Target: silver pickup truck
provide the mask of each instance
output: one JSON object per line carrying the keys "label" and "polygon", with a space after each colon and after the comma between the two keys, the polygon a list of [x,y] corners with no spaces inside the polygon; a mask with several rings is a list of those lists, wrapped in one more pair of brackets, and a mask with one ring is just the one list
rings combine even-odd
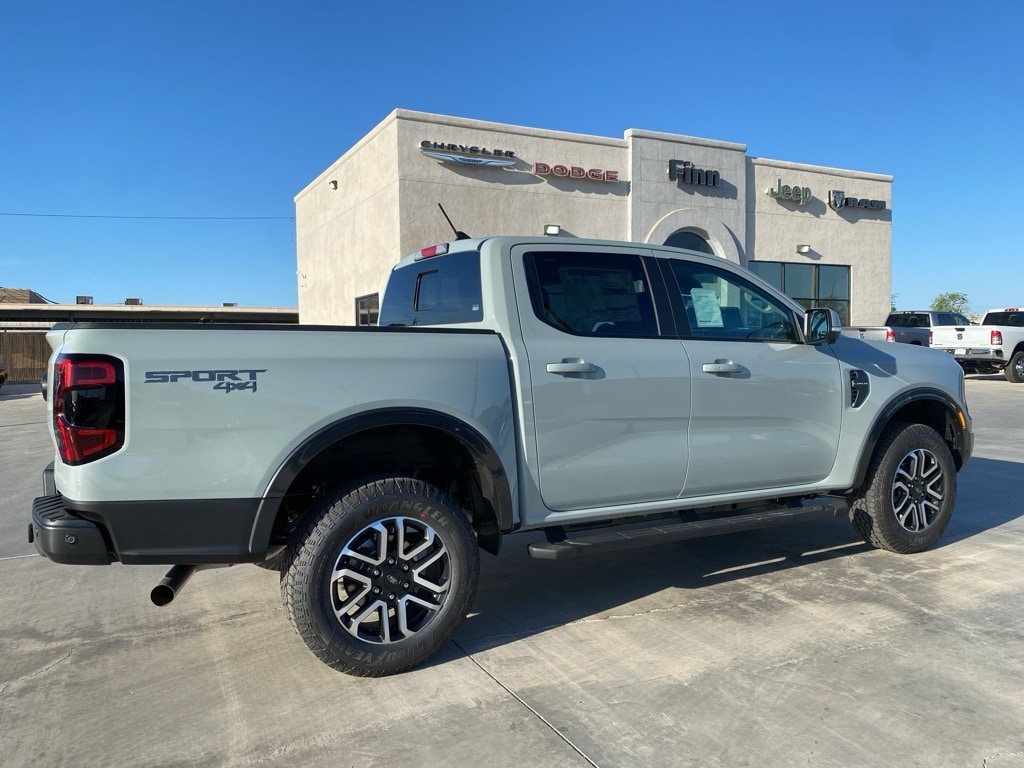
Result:
{"label": "silver pickup truck", "polygon": [[949,352],[969,373],[990,373],[1002,371],[1006,379],[1013,383],[1024,383],[1024,308],[1018,307],[992,308],[985,315],[980,325],[961,324],[936,330],[933,337],[933,347]]}
{"label": "silver pickup truck", "polygon": [[462,623],[478,585],[478,549],[497,554],[506,535],[533,530],[528,551],[536,558],[559,558],[843,515],[871,545],[896,552],[919,552],[939,539],[954,509],[958,472],[971,456],[973,440],[961,369],[949,355],[909,345],[875,344],[839,336],[837,315],[831,309],[804,309],[737,265],[715,257],[653,245],[555,238],[495,237],[434,245],[399,262],[389,278],[376,328],[77,323],[52,329],[48,408],[56,454],[33,506],[29,536],[41,553],[61,564],[173,564],[151,597],[167,604],[196,569],[248,562],[280,569],[282,599],[296,631],[316,657],[343,672],[372,677],[407,670],[436,652]]}

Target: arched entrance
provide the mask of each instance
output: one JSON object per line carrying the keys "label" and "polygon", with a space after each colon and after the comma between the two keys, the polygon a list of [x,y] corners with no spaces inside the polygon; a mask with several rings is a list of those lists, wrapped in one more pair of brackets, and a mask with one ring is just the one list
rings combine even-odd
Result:
{"label": "arched entrance", "polygon": [[672,247],[676,247],[713,255],[716,254],[707,239],[696,232],[689,230],[678,230],[672,234],[665,240],[664,245]]}

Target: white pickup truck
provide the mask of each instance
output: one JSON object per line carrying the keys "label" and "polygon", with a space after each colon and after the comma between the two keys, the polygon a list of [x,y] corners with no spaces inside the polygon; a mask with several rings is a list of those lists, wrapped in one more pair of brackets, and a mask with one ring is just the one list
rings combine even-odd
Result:
{"label": "white pickup truck", "polygon": [[33,507],[29,536],[42,554],[61,564],[173,564],[151,598],[166,605],[196,569],[253,562],[281,570],[281,597],[295,629],[314,655],[344,673],[372,676],[407,670],[437,651],[457,630],[473,600],[479,573],[478,548],[496,554],[506,535],[533,530],[528,551],[536,558],[559,558],[841,515],[873,546],[904,553],[922,551],[939,539],[954,510],[958,472],[971,456],[973,437],[961,368],[947,355],[911,345],[870,343],[840,336],[832,309],[804,309],[739,266],[719,258],[655,245],[555,238],[495,237],[432,246],[401,261],[391,273],[375,328],[86,323],[57,326],[50,333],[48,410],[56,453]]}
{"label": "white pickup truck", "polygon": [[993,308],[986,313],[980,325],[962,325],[934,328],[932,346],[949,352],[969,373],[990,373],[1002,370],[1006,379],[1014,383],[1024,383],[1024,307]]}

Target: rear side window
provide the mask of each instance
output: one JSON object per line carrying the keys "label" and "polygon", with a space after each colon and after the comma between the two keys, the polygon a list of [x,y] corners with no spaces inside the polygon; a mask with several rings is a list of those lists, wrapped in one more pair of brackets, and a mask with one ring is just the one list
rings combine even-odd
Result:
{"label": "rear side window", "polygon": [[525,260],[534,312],[539,319],[563,332],[581,335],[632,337],[653,337],[659,334],[649,280],[641,258],[632,254],[547,252],[526,253]]}
{"label": "rear side window", "polygon": [[440,325],[481,321],[483,317],[479,252],[467,251],[431,258],[394,270],[390,277],[378,320],[380,326]]}

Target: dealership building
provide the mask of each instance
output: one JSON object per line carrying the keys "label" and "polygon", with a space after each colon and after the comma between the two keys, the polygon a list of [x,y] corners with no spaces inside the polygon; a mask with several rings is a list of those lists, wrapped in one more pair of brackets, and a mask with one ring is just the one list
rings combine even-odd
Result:
{"label": "dealership building", "polygon": [[380,293],[394,263],[422,247],[454,239],[453,227],[473,236],[557,232],[559,237],[579,237],[673,245],[714,254],[750,269],[804,305],[832,306],[847,324],[881,324],[891,306],[891,176],[747,156],[745,144],[633,129],[619,139],[538,129],[396,109],[295,197],[299,315],[302,323],[346,324],[374,322]]}

